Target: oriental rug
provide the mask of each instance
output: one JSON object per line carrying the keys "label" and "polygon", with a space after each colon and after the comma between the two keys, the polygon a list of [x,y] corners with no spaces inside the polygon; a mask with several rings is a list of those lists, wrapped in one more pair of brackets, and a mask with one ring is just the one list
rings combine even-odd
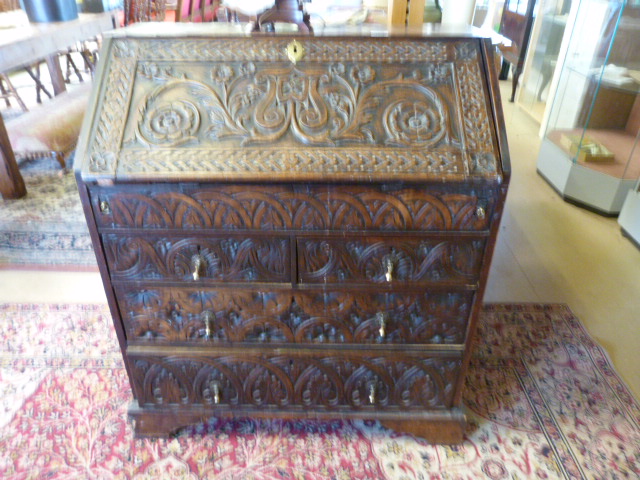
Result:
{"label": "oriental rug", "polygon": [[21,269],[66,270],[98,270],[73,173],[61,170],[59,164],[53,158],[43,158],[26,162],[19,167],[27,189],[27,196],[20,199],[0,199],[0,269],[16,268]]}
{"label": "oriental rug", "polygon": [[0,479],[227,479],[374,480],[443,479],[640,479],[640,407],[611,366],[606,354],[590,337],[566,305],[488,305],[483,310],[464,397],[469,421],[464,443],[458,446],[435,446],[412,436],[384,429],[375,421],[344,422],[216,420],[184,429],[172,439],[135,440],[125,412],[132,397],[106,306],[102,305],[53,305],[1,304],[0,313]]}

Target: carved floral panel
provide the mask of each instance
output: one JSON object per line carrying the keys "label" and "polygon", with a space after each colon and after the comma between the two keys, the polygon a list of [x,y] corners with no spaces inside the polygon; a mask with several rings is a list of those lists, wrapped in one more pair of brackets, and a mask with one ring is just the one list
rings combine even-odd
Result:
{"label": "carved floral panel", "polygon": [[327,174],[354,179],[396,175],[403,178],[447,175],[496,177],[498,173],[495,133],[478,40],[414,39],[377,39],[347,40],[312,38],[304,39],[306,57],[294,64],[286,58],[288,38],[212,38],[194,39],[114,39],[109,46],[101,95],[85,175],[95,177],[146,178],[164,174],[182,178],[229,178],[284,178],[294,174],[314,178]]}
{"label": "carved floral panel", "polygon": [[197,342],[201,344],[252,343],[343,344],[347,343],[400,344],[408,343],[458,345],[464,342],[474,292],[382,293],[348,292],[327,290],[306,292],[283,290],[270,291],[226,289],[207,290],[192,288],[177,289],[165,288],[132,288],[123,286],[116,289],[129,341],[178,342]]}
{"label": "carved floral panel", "polygon": [[130,355],[130,366],[136,397],[141,405],[173,405],[253,407],[309,407],[326,410],[430,409],[450,407],[456,379],[462,363],[459,358],[429,358],[400,355],[391,358],[347,354],[336,356],[324,354],[285,356],[262,355],[246,352],[242,354],[190,358],[178,356],[160,357]]}

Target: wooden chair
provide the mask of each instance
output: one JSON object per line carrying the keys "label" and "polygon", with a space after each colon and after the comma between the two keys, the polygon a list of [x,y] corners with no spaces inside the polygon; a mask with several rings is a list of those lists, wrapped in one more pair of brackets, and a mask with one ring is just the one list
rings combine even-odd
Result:
{"label": "wooden chair", "polygon": [[311,29],[308,15],[303,11],[300,0],[276,0],[274,7],[261,14],[258,18],[257,26],[260,31],[273,31],[273,24],[278,23],[288,23],[297,25],[299,32],[305,33],[309,33]]}
{"label": "wooden chair", "polygon": [[215,13],[220,3],[218,0],[178,0],[177,6],[176,19],[177,22],[212,22],[215,18]]}
{"label": "wooden chair", "polygon": [[[514,102],[518,81],[523,69],[531,33],[534,18],[533,14],[536,0],[513,0],[506,2],[503,12],[499,32],[500,34],[512,41],[512,45],[508,47],[501,45],[498,47],[504,59],[511,64],[513,69],[512,76],[512,90],[510,101]],[[522,4],[526,4],[526,10],[524,14],[520,13]]]}
{"label": "wooden chair", "polygon": [[133,23],[155,21],[164,21],[166,9],[166,0],[124,0],[124,24],[129,25]]}
{"label": "wooden chair", "polygon": [[0,99],[4,100],[7,107],[11,107],[10,99],[15,100],[23,111],[27,113],[28,109],[16,90],[11,81],[8,75],[0,73]]}

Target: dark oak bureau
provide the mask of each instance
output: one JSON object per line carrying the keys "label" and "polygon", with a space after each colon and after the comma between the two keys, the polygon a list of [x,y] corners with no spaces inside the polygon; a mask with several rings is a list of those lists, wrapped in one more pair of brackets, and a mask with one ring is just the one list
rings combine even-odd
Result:
{"label": "dark oak bureau", "polygon": [[140,28],[115,32],[105,40],[94,91],[76,155],[76,177],[134,397],[130,410],[137,435],[158,436],[213,416],[333,419],[379,419],[384,425],[444,443],[461,442],[465,424],[461,398],[473,335],[508,185],[508,153],[489,41],[472,37],[252,36],[181,26],[174,32],[150,35]]}

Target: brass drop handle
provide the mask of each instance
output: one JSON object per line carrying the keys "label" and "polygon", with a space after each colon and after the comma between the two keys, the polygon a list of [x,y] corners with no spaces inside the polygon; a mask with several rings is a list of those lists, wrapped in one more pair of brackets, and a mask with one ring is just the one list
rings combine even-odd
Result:
{"label": "brass drop handle", "polygon": [[205,311],[201,313],[203,314],[202,315],[205,326],[205,337],[209,340],[212,336],[213,325],[214,317],[213,312],[209,311]]}
{"label": "brass drop handle", "polygon": [[376,399],[375,390],[375,385],[371,384],[369,387],[369,397],[368,395],[369,403],[371,404],[375,404]]}
{"label": "brass drop handle", "polygon": [[386,318],[384,314],[382,313],[377,313],[376,318],[378,322],[379,326],[379,331],[378,329],[379,335],[380,337],[384,338],[386,334]]}
{"label": "brass drop handle", "polygon": [[393,260],[390,256],[386,256],[384,259],[383,263],[385,271],[385,278],[387,282],[391,282],[393,279],[394,268],[394,264]]}
{"label": "brass drop handle", "polygon": [[217,382],[213,382],[211,386],[213,391],[213,400],[214,404],[219,404],[220,402],[220,392],[219,385]]}
{"label": "brass drop handle", "polygon": [[191,262],[192,275],[194,281],[198,281],[200,277],[201,273],[205,267],[205,261],[202,255],[197,254],[192,257]]}
{"label": "brass drop handle", "polygon": [[486,211],[484,207],[480,205],[478,206],[477,206],[475,214],[478,219],[484,219],[486,215]]}

